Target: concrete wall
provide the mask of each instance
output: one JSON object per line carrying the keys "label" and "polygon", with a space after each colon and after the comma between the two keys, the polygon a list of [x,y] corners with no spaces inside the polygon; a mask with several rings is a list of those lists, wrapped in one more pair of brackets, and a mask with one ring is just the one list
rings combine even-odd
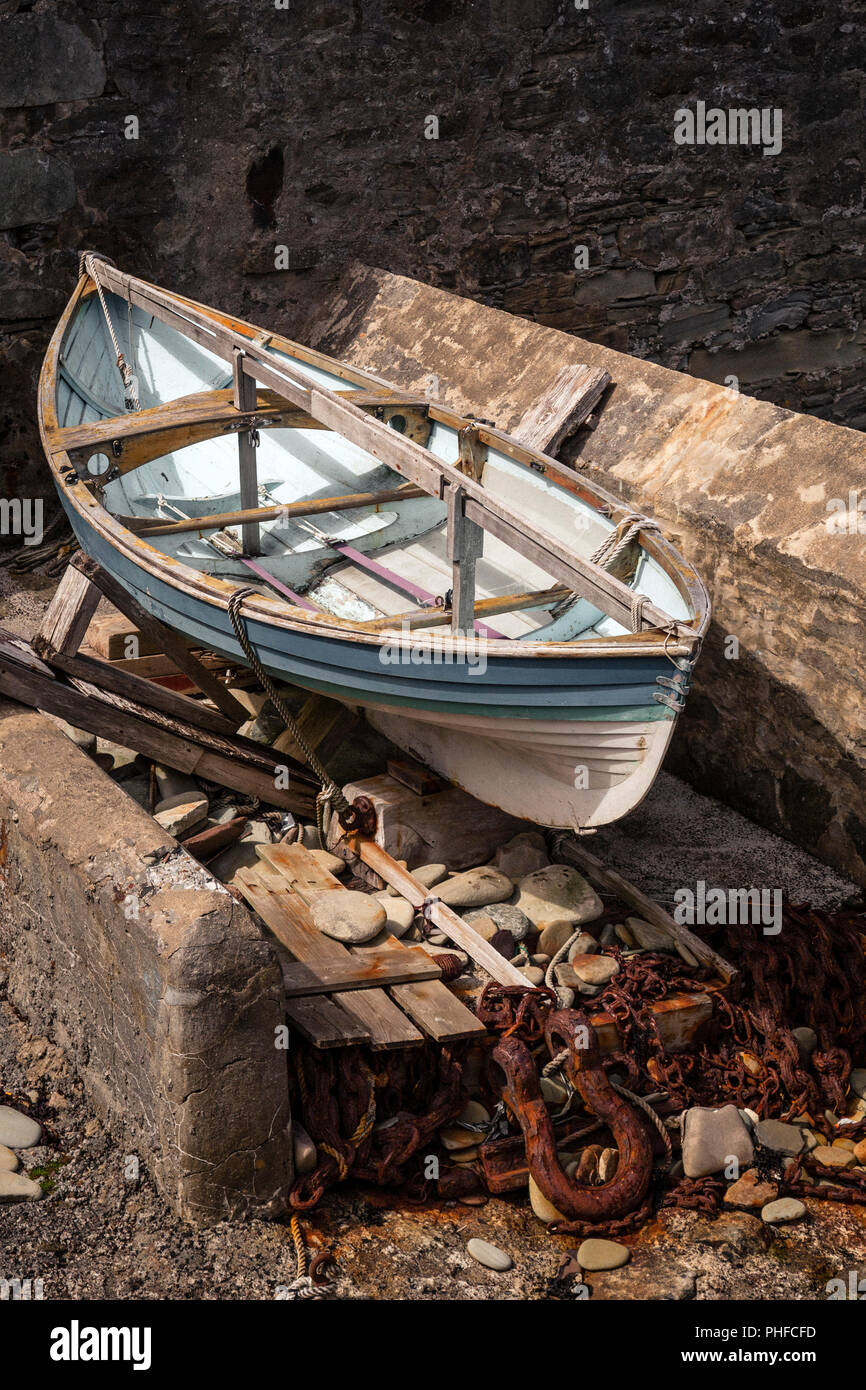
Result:
{"label": "concrete wall", "polygon": [[251,1214],[270,1216],[283,1212],[292,1172],[286,1054],[275,1046],[275,1029],[283,1020],[281,975],[274,955],[250,916],[45,716],[0,700],[0,948],[8,959],[10,1000],[67,1051],[100,1118],[152,1175],[164,1197],[181,1217],[198,1223]]}
{"label": "concrete wall", "polygon": [[[292,332],[352,258],[360,258],[600,343],[719,381],[733,372],[752,394],[860,428],[865,423],[863,102],[866,42],[858,0],[756,0],[738,7],[711,1],[624,0],[577,9],[573,0],[313,0],[156,4],[140,0],[81,0],[71,4],[3,2],[0,28],[0,366],[4,396],[0,434],[0,495],[49,489],[33,420],[34,383],[48,334],[75,280],[78,251],[94,247],[164,284],[273,328]],[[675,112],[697,104],[781,109],[783,149],[766,158],[759,147],[685,146],[673,143]]]}
{"label": "concrete wall", "polygon": [[457,409],[492,419],[510,430],[566,362],[605,367],[614,383],[596,414],[595,429],[583,429],[564,449],[564,457],[655,517],[701,573],[713,594],[714,619],[669,763],[700,787],[866,884],[866,623],[866,439],[859,432],[803,416],[386,272],[356,265],[306,328],[308,340],[407,388],[424,390],[435,376],[440,395]]}

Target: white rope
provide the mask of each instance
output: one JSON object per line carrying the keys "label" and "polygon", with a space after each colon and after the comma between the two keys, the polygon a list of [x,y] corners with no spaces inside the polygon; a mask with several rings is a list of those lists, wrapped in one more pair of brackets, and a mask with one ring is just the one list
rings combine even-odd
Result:
{"label": "white rope", "polygon": [[100,300],[108,330],[116,356],[116,364],[125,389],[125,408],[129,411],[141,411],[141,406],[138,393],[136,378],[125,359],[119,344],[111,318],[104,292],[96,267],[96,258],[92,255],[84,255],[83,260],[84,266],[94,283]]}

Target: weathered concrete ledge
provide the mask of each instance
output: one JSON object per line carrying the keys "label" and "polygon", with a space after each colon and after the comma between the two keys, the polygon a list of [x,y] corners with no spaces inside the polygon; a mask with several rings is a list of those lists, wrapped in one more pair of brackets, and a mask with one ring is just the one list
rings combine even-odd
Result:
{"label": "weathered concrete ledge", "polygon": [[275,1046],[275,1029],[283,1022],[281,973],[274,953],[249,914],[44,715],[0,700],[0,948],[8,959],[10,1001],[66,1050],[102,1120],[149,1172],[177,1215],[197,1223],[248,1215],[276,1216],[285,1209],[292,1168],[286,1053]]}
{"label": "weathered concrete ledge", "polygon": [[613,382],[591,429],[582,429],[560,455],[658,519],[668,533],[711,588],[715,618],[697,671],[694,691],[673,747],[670,765],[702,789],[866,884],[866,748],[862,722],[866,695],[866,439],[862,433],[784,409],[389,273],[356,264],[307,328],[306,341],[412,390],[429,390],[459,410],[485,417],[510,430],[567,363],[606,368]]}

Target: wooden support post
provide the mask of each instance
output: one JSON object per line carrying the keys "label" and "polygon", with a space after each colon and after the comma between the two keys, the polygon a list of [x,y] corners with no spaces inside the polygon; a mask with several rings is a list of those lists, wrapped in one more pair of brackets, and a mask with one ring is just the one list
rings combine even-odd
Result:
{"label": "wooden support post", "polygon": [[471,634],[474,630],[475,565],[483,550],[483,531],[481,527],[466,518],[464,511],[465,493],[461,486],[448,488],[447,501],[447,553],[452,565],[452,633]]}
{"label": "wooden support post", "polygon": [[39,629],[33,640],[33,649],[43,657],[55,652],[64,655],[75,656],[102,597],[100,592],[85,574],[70,566],[66,570],[44,616]]}
{"label": "wooden support post", "polygon": [[[238,436],[240,496],[242,510],[257,508],[259,504],[256,453],[258,434],[252,431],[240,431]],[[245,352],[236,346],[233,350],[233,372],[234,404],[237,410],[245,413],[255,411],[257,402],[256,381],[243,371]],[[260,529],[258,521],[250,520],[242,524],[242,542],[245,555],[251,556],[260,555]]]}
{"label": "wooden support post", "polygon": [[219,679],[196,659],[188,649],[183,639],[141,606],[123,587],[119,581],[84,552],[79,552],[70,562],[72,567],[86,576],[111,603],[142,631],[151,636],[160,650],[210,698],[232,724],[235,729],[248,720],[248,713]]}

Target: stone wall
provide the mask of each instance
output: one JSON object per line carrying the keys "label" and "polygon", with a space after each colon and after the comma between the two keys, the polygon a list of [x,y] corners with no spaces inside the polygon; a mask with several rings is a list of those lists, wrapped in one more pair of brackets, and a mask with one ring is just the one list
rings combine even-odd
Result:
{"label": "stone wall", "polygon": [[275,1046],[275,1029],[284,1022],[282,981],[277,959],[248,912],[167,837],[165,832],[43,715],[0,699],[0,940],[10,1001],[68,1054],[100,1119],[152,1177],[176,1214],[203,1223],[246,1215],[274,1216],[284,1212],[293,1168],[286,1054]]}
{"label": "stone wall", "polygon": [[[866,42],[858,0],[760,0],[738,9],[705,0],[680,8],[655,0],[576,5],[570,0],[259,0],[238,7],[219,0],[166,4],[145,0],[78,0],[78,4],[5,0],[0,7],[0,420],[0,495],[48,490],[34,424],[35,378],[48,335],[75,280],[78,250],[91,246],[175,289],[291,334],[353,256],[610,346],[718,381],[734,375],[747,393],[859,428],[866,422],[863,315],[863,89]],[[783,149],[765,158],[761,148],[674,144],[675,112],[697,104],[783,110]]]}

